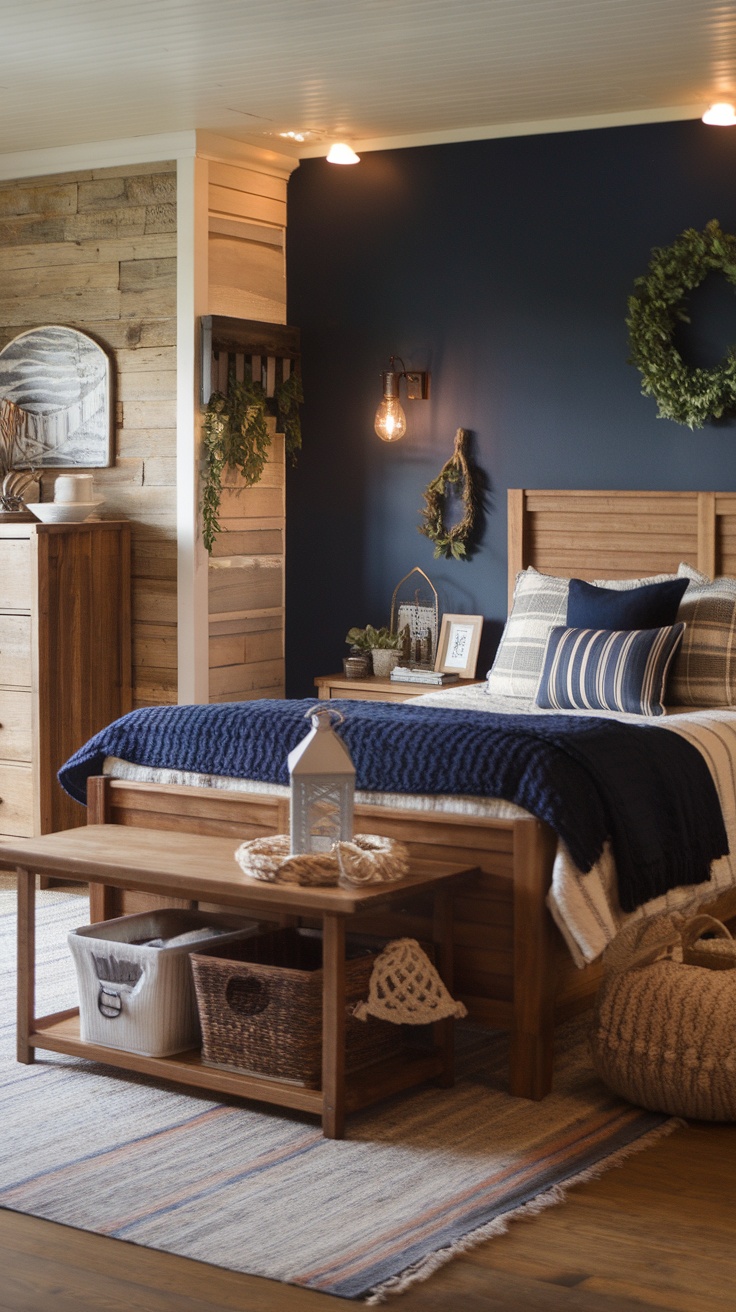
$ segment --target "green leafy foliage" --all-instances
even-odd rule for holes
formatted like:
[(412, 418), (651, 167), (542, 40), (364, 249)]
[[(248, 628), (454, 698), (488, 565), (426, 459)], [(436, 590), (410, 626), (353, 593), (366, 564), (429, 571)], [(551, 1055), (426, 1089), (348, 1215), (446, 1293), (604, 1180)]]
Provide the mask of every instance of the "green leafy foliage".
[[(460, 560), (468, 559), (477, 525), (479, 498), (478, 480), (469, 460), (467, 450), (467, 433), (462, 429), (457, 429), (453, 454), (445, 464), (437, 477), (429, 483), (423, 495), (425, 503), (422, 513), (425, 523), (419, 526), (419, 532), (435, 543), (434, 556)], [(460, 490), (464, 514), (456, 524), (448, 528), (445, 524), (445, 500), (448, 490)]]
[(387, 627), (377, 629), (368, 624), (364, 629), (354, 627), (349, 630), (346, 636), (345, 641), (352, 646), (364, 651), (376, 649), (399, 649), (402, 644), (402, 635), (394, 633)]
[[(268, 404), (263, 387), (248, 375), (241, 383), (231, 374), (226, 393), (214, 392), (205, 411), (202, 437), (204, 469), (203, 474), (202, 507), (203, 540), (207, 551), (211, 552), (215, 537), (221, 529), (219, 517), (223, 475), (226, 469), (239, 472), (245, 486), (252, 486), (260, 480), (268, 457), (271, 441), (267, 423)], [(286, 452), (293, 463), (301, 446), (301, 431), (299, 409), (303, 396), (300, 374), (295, 371), (276, 390), (277, 427), (284, 432)]]
[(287, 379), (276, 388), (275, 399), (277, 414), (277, 427), (285, 434), (285, 449), (287, 457), (294, 463), (302, 445), (299, 405), (304, 401), (301, 375), (294, 369)]
[(718, 220), (711, 220), (702, 232), (688, 228), (668, 248), (654, 248), (647, 275), (636, 279), (632, 296), (628, 299), (630, 360), (642, 373), (642, 394), (652, 396), (657, 402), (659, 416), (695, 428), (702, 428), (708, 419), (719, 418), (736, 410), (736, 346), (730, 347), (724, 360), (713, 369), (689, 368), (673, 343), (678, 323), (688, 322), (687, 297), (712, 272), (721, 272), (732, 286), (736, 287), (736, 236), (722, 232)]

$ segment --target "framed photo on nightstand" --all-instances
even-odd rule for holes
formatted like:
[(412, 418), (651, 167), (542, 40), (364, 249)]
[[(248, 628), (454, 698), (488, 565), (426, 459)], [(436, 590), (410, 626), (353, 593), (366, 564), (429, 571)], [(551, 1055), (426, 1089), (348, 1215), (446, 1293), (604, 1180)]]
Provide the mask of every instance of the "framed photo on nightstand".
[(474, 678), (475, 674), (484, 616), (476, 615), (463, 615), (443, 614), (442, 619), (435, 666), (437, 672), (452, 673), (463, 678)]

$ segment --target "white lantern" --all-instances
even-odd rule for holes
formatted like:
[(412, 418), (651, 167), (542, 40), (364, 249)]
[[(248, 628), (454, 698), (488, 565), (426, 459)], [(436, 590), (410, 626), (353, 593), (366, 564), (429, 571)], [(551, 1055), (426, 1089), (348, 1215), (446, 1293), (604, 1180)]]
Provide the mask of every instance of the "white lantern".
[(334, 842), (349, 840), (353, 834), (353, 807), (355, 772), (348, 750), (333, 728), (333, 723), (341, 723), (345, 717), (332, 707), (314, 708), (306, 712), (314, 727), (288, 756), (291, 790), (290, 848), (292, 855), (329, 852)]

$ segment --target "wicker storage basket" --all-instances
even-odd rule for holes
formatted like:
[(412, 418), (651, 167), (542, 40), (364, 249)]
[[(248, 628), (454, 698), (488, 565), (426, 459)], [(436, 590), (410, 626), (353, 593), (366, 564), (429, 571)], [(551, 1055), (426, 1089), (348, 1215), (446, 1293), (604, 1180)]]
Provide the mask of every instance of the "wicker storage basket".
[(190, 964), (193, 943), (153, 947), (146, 941), (163, 940), (209, 928), (214, 932), (196, 946), (220, 945), (256, 933), (259, 926), (236, 915), (205, 913), (172, 908), (125, 916), (76, 929), (67, 938), (76, 969), (79, 995), (81, 1038), (86, 1041), (148, 1056), (163, 1056), (199, 1046), (200, 1030)]
[[(653, 923), (623, 931), (607, 954), (608, 971), (597, 998), (591, 1044), (594, 1067), (605, 1083), (621, 1096), (651, 1110), (704, 1120), (736, 1120), (736, 944), (724, 925), (703, 914), (685, 922), (681, 916), (666, 916)], [(716, 934), (715, 938), (702, 939), (703, 933)]]
[[(322, 939), (318, 931), (286, 929), (266, 933), (242, 942), (229, 944), (224, 952), (219, 946), (192, 955), (192, 966), (202, 1031), (202, 1059), (205, 1064), (295, 1082), (310, 1088), (320, 1088), (322, 1052)], [(372, 1018), (365, 1022), (355, 1020), (349, 1009), (346, 1019), (346, 1070), (354, 1070), (398, 1054), (402, 1046), (401, 1027)], [(366, 945), (366, 940), (348, 937), (346, 948), (346, 999), (348, 1008), (367, 996), (370, 977), (379, 947)]]

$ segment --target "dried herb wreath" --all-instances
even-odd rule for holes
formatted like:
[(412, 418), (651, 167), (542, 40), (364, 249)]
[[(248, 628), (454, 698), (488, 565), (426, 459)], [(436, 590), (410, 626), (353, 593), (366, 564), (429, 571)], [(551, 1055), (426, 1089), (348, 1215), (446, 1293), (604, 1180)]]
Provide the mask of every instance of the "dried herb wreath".
[(736, 286), (736, 236), (722, 232), (718, 220), (711, 220), (702, 232), (688, 228), (669, 247), (653, 249), (648, 274), (635, 280), (633, 295), (628, 300), (629, 316), (627, 320), (631, 353), (630, 360), (642, 373), (642, 394), (653, 396), (658, 406), (658, 416), (695, 428), (702, 428), (706, 421), (736, 410), (736, 348), (731, 347), (723, 361), (713, 369), (689, 368), (673, 342), (678, 323), (689, 322), (686, 297), (712, 272), (721, 271), (731, 285)]
[[(423, 495), (425, 503), (422, 513), (425, 523), (419, 526), (419, 531), (435, 544), (434, 557), (468, 559), (472, 548), (480, 501), (477, 476), (469, 461), (468, 452), (468, 433), (459, 427), (455, 436), (453, 453), (436, 478), (429, 483)], [(462, 492), (463, 517), (449, 529), (444, 522), (446, 492), (451, 488)]]
[[(221, 531), (219, 516), (223, 474), (226, 468), (241, 474), (244, 486), (252, 486), (261, 478), (269, 453), (271, 438), (267, 425), (268, 403), (263, 387), (248, 376), (241, 382), (231, 375), (226, 393), (216, 392), (211, 396), (204, 415), (202, 436), (204, 467), (202, 499), (203, 542), (210, 553), (217, 533)], [(293, 462), (301, 445), (301, 431), (299, 405), (303, 399), (300, 375), (295, 370), (276, 390), (274, 398), (278, 430), (284, 432), (286, 454)]]

